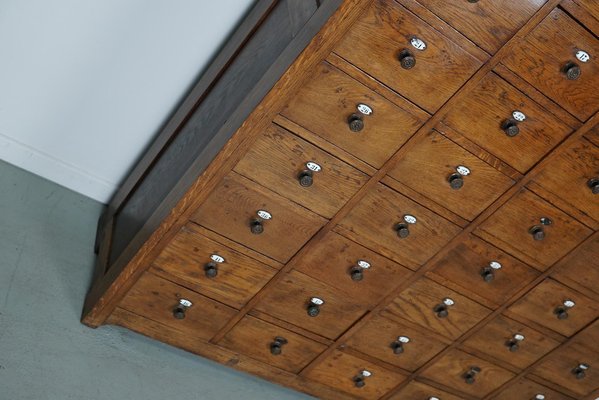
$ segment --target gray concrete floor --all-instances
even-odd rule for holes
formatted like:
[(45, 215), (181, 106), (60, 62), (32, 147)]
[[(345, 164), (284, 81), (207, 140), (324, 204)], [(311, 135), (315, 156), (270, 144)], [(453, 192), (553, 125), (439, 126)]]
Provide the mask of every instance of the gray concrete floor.
[(101, 208), (99, 203), (0, 161), (0, 400), (32, 400), (53, 399), (101, 400), (230, 399), (263, 400), (310, 399), (303, 395), (217, 364), (118, 327), (106, 326), (94, 330), (80, 324), (79, 317), (86, 292), (90, 282), (93, 264), (93, 244), (96, 224)]

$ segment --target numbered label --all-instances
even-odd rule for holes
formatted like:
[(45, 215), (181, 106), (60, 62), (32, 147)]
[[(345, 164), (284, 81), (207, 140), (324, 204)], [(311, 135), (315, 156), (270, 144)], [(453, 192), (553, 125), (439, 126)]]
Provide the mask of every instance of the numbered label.
[(413, 37), (410, 41), (411, 45), (416, 49), (420, 51), (424, 51), (425, 50), (427, 46), (425, 42), (421, 39), (417, 37)]
[(404, 343), (408, 343), (410, 342), (410, 338), (406, 336), (399, 336), (398, 339), (399, 342)]
[(576, 58), (580, 61), (584, 63), (588, 62), (590, 60), (590, 56), (587, 52), (580, 50), (576, 52)]
[(513, 338), (518, 341), (523, 341), (525, 338), (525, 336), (521, 334), (518, 333), (514, 335)]
[(357, 263), (358, 266), (363, 269), (369, 269), (371, 266), (372, 265), (368, 262), (364, 260), (358, 260)]
[(457, 167), (456, 166), (456, 170), (460, 175), (465, 176), (469, 175), (471, 173), (470, 169), (465, 166), (461, 165)]
[(372, 372), (371, 372), (367, 370), (363, 370), (359, 373), (364, 377), (368, 377), (372, 376)]
[(307, 163), (306, 164), (306, 168), (314, 172), (320, 172), (322, 168), (321, 167), (320, 165), (314, 162), (309, 162)]
[(512, 115), (513, 117), (516, 121), (521, 122), (525, 120), (526, 119), (526, 115), (522, 112), (517, 110), (515, 111), (513, 111)]
[(574, 307), (576, 303), (573, 301), (568, 299), (563, 302), (563, 305), (568, 308), (570, 308)]
[(191, 307), (193, 303), (190, 301), (186, 299), (180, 299), (179, 302), (180, 305), (184, 307)]
[(447, 306), (453, 306), (455, 304), (454, 300), (453, 300), (450, 298), (447, 298), (443, 299), (443, 304), (445, 304)]
[(324, 304), (324, 300), (321, 299), (316, 297), (314, 297), (310, 300), (312, 304), (318, 305), (322, 305)]
[(403, 218), (406, 223), (411, 224), (415, 224), (417, 222), (417, 218), (416, 217), (412, 215), (406, 214)]
[(502, 268), (502, 266), (499, 262), (495, 261), (491, 261), (493, 262), (490, 262), (489, 266), (495, 270), (498, 270)]
[(264, 210), (259, 210), (258, 212), (257, 210), (257, 214), (261, 219), (265, 220), (269, 220), (272, 219), (272, 215), (268, 212)]
[(365, 104), (361, 103), (357, 105), (357, 110), (361, 113), (365, 115), (371, 115), (373, 112), (372, 108)]

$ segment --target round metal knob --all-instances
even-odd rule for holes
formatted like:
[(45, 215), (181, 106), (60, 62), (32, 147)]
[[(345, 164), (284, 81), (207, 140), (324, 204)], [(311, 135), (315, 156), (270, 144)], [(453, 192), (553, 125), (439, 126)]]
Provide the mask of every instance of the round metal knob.
[(366, 383), (363, 377), (359, 376), (357, 376), (353, 378), (354, 382), (354, 383), (357, 388), (363, 388), (366, 384)]
[(557, 307), (554, 312), (559, 320), (563, 320), (568, 319), (569, 315), (566, 308), (562, 306), (558, 307)]
[(563, 70), (568, 80), (576, 80), (580, 77), (581, 73), (581, 69), (580, 68), (576, 63), (572, 62), (568, 62), (564, 67)]
[(514, 137), (518, 135), (519, 133), (519, 128), (516, 122), (510, 120), (506, 120), (502, 125), (502, 128), (506, 135), (510, 137)]
[(467, 384), (471, 384), (475, 383), (477, 373), (481, 372), (481, 368), (477, 367), (478, 366), (473, 366), (463, 375), (464, 379)]
[(591, 178), (587, 183), (588, 186), (591, 190), (593, 194), (599, 194), (599, 177), (597, 178)]
[(506, 344), (510, 352), (515, 352), (519, 350), (519, 345), (517, 341), (515, 340), (510, 340)]
[(391, 345), (392, 350), (393, 348), (393, 353), (396, 354), (402, 354), (404, 351), (403, 343), (402, 343), (398, 341), (394, 341)]
[(352, 132), (359, 132), (364, 128), (364, 124), (363, 117), (359, 114), (354, 113), (349, 116), (348, 121), (349, 127)]
[(532, 235), (534, 240), (537, 241), (542, 241), (545, 237), (545, 232), (542, 226), (533, 226), (530, 230), (531, 235)]
[(210, 278), (214, 278), (217, 276), (218, 272), (218, 267), (216, 263), (212, 262), (210, 262), (204, 266), (204, 269), (206, 277)]
[(446, 305), (444, 304), (439, 304), (434, 307), (434, 311), (439, 318), (445, 318), (448, 316), (449, 312)]
[(263, 233), (264, 229), (264, 227), (261, 221), (259, 220), (253, 220), (250, 225), (250, 229), (252, 234), (259, 234)]
[(405, 49), (400, 52), (398, 59), (399, 57), (401, 67), (407, 70), (411, 69), (412, 68), (416, 65), (416, 59), (412, 53), (407, 49)]
[(351, 268), (350, 273), (351, 279), (354, 281), (359, 281), (363, 280), (364, 274), (363, 270), (362, 268), (358, 266), (355, 266)]
[(298, 178), (299, 182), (302, 187), (308, 187), (312, 185), (313, 183), (313, 174), (311, 171), (305, 170), (300, 173)]
[(407, 238), (409, 236), (410, 232), (407, 224), (406, 224), (400, 223), (402, 224), (398, 224), (396, 228), (397, 234), (401, 239)]
[(283, 345), (287, 344), (288, 342), (285, 338), (281, 337), (276, 337), (270, 346), (270, 350), (271, 354), (276, 356), (282, 354), (282, 349)]
[(181, 320), (185, 318), (185, 308), (181, 306), (178, 306), (173, 309), (173, 315), (175, 319), (177, 319)]
[(481, 275), (484, 281), (488, 283), (492, 282), (494, 280), (495, 274), (493, 268), (489, 267), (485, 267), (481, 272)]
[(572, 370), (572, 372), (576, 378), (576, 379), (580, 380), (585, 378), (586, 376), (586, 370), (589, 369), (590, 366), (587, 364), (579, 364), (577, 367)]
[(318, 316), (320, 312), (320, 308), (318, 305), (311, 303), (307, 308), (307, 312), (310, 317), (314, 317)]
[(464, 180), (462, 176), (458, 173), (453, 173), (448, 179), (448, 181), (452, 190), (458, 190), (463, 187), (464, 183)]

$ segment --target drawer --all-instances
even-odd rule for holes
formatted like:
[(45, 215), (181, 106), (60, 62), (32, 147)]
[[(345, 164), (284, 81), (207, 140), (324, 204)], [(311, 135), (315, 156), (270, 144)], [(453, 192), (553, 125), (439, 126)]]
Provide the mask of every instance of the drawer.
[(583, 295), (551, 279), (548, 279), (541, 283), (508, 309), (511, 312), (555, 331), (565, 336), (571, 336), (599, 316), (599, 304)]
[[(281, 112), (283, 116), (314, 133), (374, 167), (379, 168), (401, 147), (423, 123), (420, 119), (359, 83), (328, 63), (322, 63), (317, 68), (310, 80), (296, 93)], [(359, 105), (365, 105), (372, 111), (368, 115), (358, 110)], [(350, 121), (361, 118), (361, 122), (350, 125)], [(368, 113), (368, 109), (360, 108), (363, 112)]]
[(599, 21), (599, 3), (595, 0), (574, 0), (574, 2), (581, 6), (583, 8), (596, 19)]
[(535, 382), (525, 379), (521, 379), (510, 385), (499, 393), (499, 395), (491, 398), (494, 400), (502, 400), (529, 399), (566, 400), (575, 400), (567, 396), (554, 390), (550, 389)]
[(458, 350), (453, 349), (447, 353), (428, 368), (423, 371), (422, 377), (426, 378), (478, 398), (484, 397), (514, 377), (513, 373), (484, 360), (478, 358)]
[(431, 131), (416, 138), (414, 147), (407, 151), (394, 168), (389, 171), (389, 175), (401, 183), (415, 190), (464, 218), (472, 220), (486, 208), (514, 183), (512, 179), (492, 167), (436, 131)]
[(379, 366), (351, 355), (339, 351), (335, 351), (306, 374), (306, 378), (322, 383), (361, 399), (376, 400), (404, 381), (406, 377), (398, 373), (383, 368)]
[[(264, 296), (257, 305), (256, 309), (277, 318), (308, 330), (329, 339), (335, 339), (339, 336), (365, 314), (368, 308), (355, 299), (349, 298), (346, 294), (328, 286), (321, 282), (297, 271), (291, 271), (272, 287), (267, 290)], [(321, 306), (311, 308), (311, 298), (317, 298), (325, 302)], [(315, 313), (308, 315), (309, 309)]]
[(184, 226), (153, 263), (153, 269), (158, 275), (162, 275), (206, 296), (238, 309), (242, 307), (277, 273), (276, 269), (204, 236), (200, 232), (199, 228), (191, 224)]
[(367, 175), (363, 173), (283, 129), (275, 125), (271, 125), (257, 140), (244, 157), (235, 167), (234, 171), (267, 188), (293, 201), (326, 218), (332, 217), (359, 189), (368, 179)]
[(417, 281), (399, 295), (380, 315), (392, 319), (403, 318), (414, 322), (419, 325), (452, 339), (456, 339), (486, 317), (491, 311), (475, 302), (428, 279), (423, 278)]
[(432, 400), (436, 399), (441, 400), (463, 400), (463, 398), (446, 392), (436, 388), (417, 381), (412, 381), (388, 400)]
[(559, 263), (556, 267), (552, 277), (567, 284), (570, 281), (574, 282), (587, 289), (599, 295), (599, 257), (596, 256), (599, 254), (599, 234), (595, 233), (593, 237), (575, 250), (562, 260)]
[(595, 220), (599, 222), (599, 148), (585, 139), (581, 139), (565, 152), (561, 153), (535, 177), (534, 181), (542, 187), (558, 196)]
[(463, 49), (394, 1), (376, 0), (349, 30), (334, 52), (429, 112), (434, 113), (478, 70), (482, 63)]
[(413, 372), (441, 351), (447, 346), (446, 339), (442, 339), (425, 330), (420, 330), (398, 320), (391, 320), (377, 315), (369, 321), (345, 343), (349, 347), (406, 370)]
[[(597, 61), (599, 57), (599, 42), (593, 35), (572, 19), (564, 12), (556, 8), (522, 41), (521, 45), (514, 48), (503, 61), (505, 65), (572, 114), (581, 120), (585, 120), (595, 113), (599, 107), (599, 93), (596, 89), (599, 85), (599, 67)], [(578, 51), (584, 51), (588, 57)]]
[[(492, 154), (501, 159), (521, 173), (525, 173), (572, 131), (570, 127), (495, 74), (490, 73), (466, 96), (462, 97), (455, 106), (450, 109), (443, 122)], [(463, 4), (470, 4), (464, 0)]]
[(304, 256), (298, 261), (296, 269), (317, 280), (346, 293), (349, 297), (369, 306), (373, 306), (379, 303), (381, 299), (398, 286), (410, 275), (411, 271), (388, 259), (377, 254), (360, 245), (333, 232), (329, 232)]
[(345, 236), (411, 269), (417, 269), (435, 254), (462, 230), (456, 225), (398, 193), (378, 183), (348, 214), (335, 229)]
[(231, 173), (222, 181), (193, 215), (191, 219), (202, 226), (255, 250), (280, 262), (285, 263), (326, 223), (325, 219), (286, 199), (235, 173)]
[(598, 319), (578, 333), (572, 340), (573, 343), (581, 344), (582, 346), (587, 348), (599, 354), (599, 340), (596, 339), (599, 338), (599, 319)]
[(235, 310), (157, 276), (146, 272), (141, 277), (120, 302), (119, 307), (150, 320), (166, 325), (194, 338), (206, 341), (210, 339), (236, 314)]
[(479, 351), (520, 369), (524, 369), (558, 346), (560, 343), (541, 333), (523, 324), (505, 317), (499, 316), (466, 340), (463, 344), (472, 349)]
[(229, 331), (218, 344), (222, 346), (265, 363), (296, 374), (328, 347), (324, 344), (318, 343), (295, 333), (247, 315)]
[(527, 190), (522, 190), (507, 202), (477, 228), (475, 234), (484, 235), (485, 240), (527, 262), (532, 266), (540, 270), (546, 269), (574, 248), (590, 234), (591, 230), (531, 192)]
[[(531, 371), (532, 374), (538, 376), (567, 389), (581, 396), (586, 396), (599, 387), (599, 353), (592, 352), (585, 348), (577, 344), (572, 344), (553, 353)], [(584, 376), (577, 377), (575, 374), (585, 367), (580, 364), (588, 365), (588, 369), (584, 370)]]
[(473, 0), (465, 1), (419, 0), (419, 2), (489, 53), (494, 54), (526, 23), (539, 8), (545, 4), (546, 0), (523, 0), (519, 1), (507, 0), (481, 1)]
[(501, 305), (538, 276), (538, 272), (508, 254), (485, 242), (471, 235), (467, 239), (450, 247), (445, 256), (435, 263), (432, 274), (459, 287), (460, 292), (466, 294), (475, 294), (497, 305)]

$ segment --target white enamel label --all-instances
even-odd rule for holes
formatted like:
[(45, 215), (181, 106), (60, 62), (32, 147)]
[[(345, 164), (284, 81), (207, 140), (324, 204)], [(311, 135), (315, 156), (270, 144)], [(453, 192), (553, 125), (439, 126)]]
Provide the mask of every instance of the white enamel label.
[(451, 306), (455, 304), (455, 302), (450, 298), (445, 298), (444, 300), (443, 298), (443, 303), (448, 306)]
[(516, 111), (518, 110), (514, 111), (513, 111), (512, 115), (515, 120), (521, 122), (525, 120), (526, 119), (526, 115), (520, 111)]
[(319, 298), (314, 297), (312, 298), (311, 299), (311, 303), (315, 304), (316, 305), (322, 305), (324, 304), (324, 300), (323, 300)]
[(399, 342), (404, 343), (408, 343), (410, 342), (410, 338), (406, 336), (399, 336), (398, 339)]
[(523, 341), (525, 338), (525, 336), (521, 334), (518, 333), (513, 336), (514, 339), (518, 341)]
[(358, 260), (357, 263), (358, 266), (363, 269), (369, 269), (371, 266), (372, 265), (368, 262), (364, 260)]
[(580, 369), (587, 370), (589, 367), (589, 365), (585, 364), (580, 364), (579, 367)]
[(370, 371), (366, 370), (362, 370), (360, 374), (364, 377), (369, 377), (373, 374)]
[(425, 42), (419, 38), (417, 37), (413, 37), (410, 41), (411, 45), (416, 49), (421, 51), (425, 50), (427, 46)]
[(192, 306), (192, 302), (186, 299), (180, 299), (179, 302), (179, 304), (185, 307), (190, 307)]
[(576, 303), (574, 301), (570, 300), (565, 300), (563, 303), (563, 304), (565, 307), (570, 308), (574, 307)]
[(456, 167), (456, 170), (460, 175), (465, 176), (469, 175), (471, 173), (470, 169), (465, 166), (459, 165), (461, 166)]
[(535, 396), (535, 400), (545, 400), (545, 395), (541, 394), (536, 394)]
[(361, 103), (357, 105), (357, 110), (361, 113), (365, 115), (371, 115), (373, 112), (372, 108), (365, 104)]
[(576, 58), (580, 61), (585, 63), (589, 61), (590, 60), (590, 56), (587, 52), (580, 50), (576, 52)]
[(216, 262), (217, 263), (224, 263), (225, 261), (225, 259), (221, 256), (217, 254), (212, 254), (210, 257), (212, 261)]
[(268, 212), (264, 210), (260, 210), (256, 212), (258, 213), (257, 214), (261, 219), (266, 220), (270, 220), (272, 217), (272, 215)]
[(431, 396), (433, 397), (429, 397), (428, 400), (441, 400), (437, 397)]
[(318, 172), (322, 169), (320, 165), (314, 162), (308, 162), (305, 167), (314, 172)]
[(502, 266), (499, 262), (495, 261), (491, 261), (489, 265), (490, 267), (496, 270), (498, 270), (502, 268)]
[(409, 224), (415, 224), (417, 221), (416, 217), (412, 215), (406, 214), (403, 218), (405, 222), (407, 222)]

